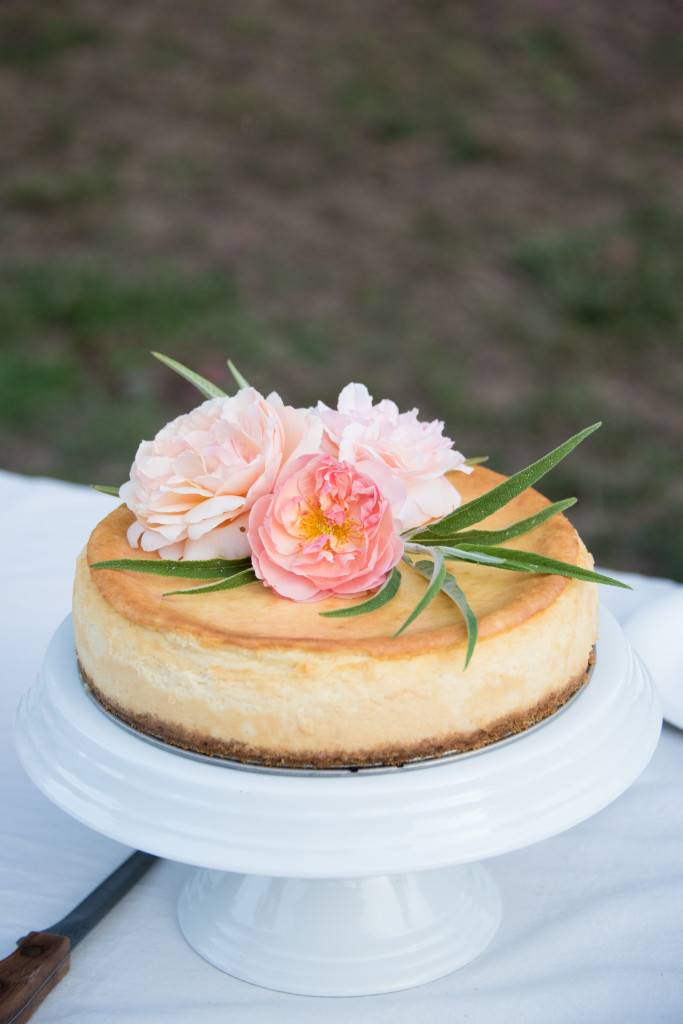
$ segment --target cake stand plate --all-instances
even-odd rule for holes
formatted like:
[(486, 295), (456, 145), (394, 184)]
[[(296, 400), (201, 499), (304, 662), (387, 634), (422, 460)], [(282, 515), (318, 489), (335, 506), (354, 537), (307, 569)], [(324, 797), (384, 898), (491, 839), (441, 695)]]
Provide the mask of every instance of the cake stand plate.
[(650, 760), (661, 730), (661, 709), (648, 677), (611, 615), (602, 610), (597, 662), (590, 682), (573, 702), (528, 734), (442, 764), (437, 761), (420, 768), (314, 776), (245, 771), (227, 763), (193, 759), (124, 730), (87, 697), (78, 675), (70, 619), (54, 635), (38, 678), (20, 700), (15, 723), (15, 742), (24, 768), (37, 786), (62, 809), (91, 827), (123, 843), (196, 866), (179, 898), (179, 923), (190, 944), (211, 963), (236, 977), (282, 991), (315, 995), (358, 995), (390, 991), (434, 980), (474, 959), (492, 939), (501, 920), (498, 888), (479, 861), (555, 835), (599, 811), (627, 789)]

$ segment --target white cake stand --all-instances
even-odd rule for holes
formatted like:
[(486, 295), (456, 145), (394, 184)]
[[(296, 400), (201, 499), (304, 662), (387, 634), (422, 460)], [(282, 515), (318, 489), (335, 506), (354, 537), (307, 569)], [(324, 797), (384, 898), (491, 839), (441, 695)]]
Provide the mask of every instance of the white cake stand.
[(594, 814), (626, 790), (650, 760), (661, 730), (661, 710), (649, 679), (612, 616), (602, 612), (597, 663), (590, 683), (567, 707), (530, 732), (477, 753), (416, 769), (311, 775), (254, 772), (186, 756), (168, 747), (153, 744), (121, 727), (90, 700), (78, 677), (70, 619), (54, 635), (39, 677), (19, 703), (15, 732), (18, 752), (27, 774), (51, 800), (79, 820), (122, 843), (196, 866), (179, 898), (179, 923), (191, 946), (214, 965), (243, 980), (285, 992), (342, 996), (380, 993), (417, 985), (445, 975), (481, 954), (501, 921), (498, 889), (479, 861), (555, 835)]

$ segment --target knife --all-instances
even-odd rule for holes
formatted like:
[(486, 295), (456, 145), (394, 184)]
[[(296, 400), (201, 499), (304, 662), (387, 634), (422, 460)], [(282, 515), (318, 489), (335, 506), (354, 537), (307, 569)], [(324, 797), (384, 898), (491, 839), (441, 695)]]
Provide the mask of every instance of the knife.
[(47, 995), (69, 970), (71, 951), (151, 867), (158, 858), (152, 854), (136, 851), (69, 913), (54, 925), (41, 932), (33, 931), (17, 942), (17, 950), (0, 962), (0, 1024), (24, 1024)]

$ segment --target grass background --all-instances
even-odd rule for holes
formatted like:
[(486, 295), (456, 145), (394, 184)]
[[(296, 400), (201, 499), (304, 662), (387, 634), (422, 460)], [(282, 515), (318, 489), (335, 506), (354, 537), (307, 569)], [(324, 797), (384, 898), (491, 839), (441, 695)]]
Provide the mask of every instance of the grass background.
[(109, 484), (124, 482), (138, 442), (199, 401), (197, 392), (148, 355), (160, 349), (229, 389), (228, 356), (261, 391), (275, 389), (291, 404), (334, 403), (349, 379), (365, 381), (373, 393), (440, 419), (465, 455), (488, 455), (493, 468), (512, 473), (598, 418), (604, 426), (543, 483), (549, 497), (579, 496), (572, 517), (602, 565), (683, 578), (683, 411), (683, 6), (663, 0), (477, 0), (338, 0), (333, 5), (304, 0), (196, 0), (192, 5), (150, 0), (5, 1), (0, 14), (0, 463), (7, 470)]

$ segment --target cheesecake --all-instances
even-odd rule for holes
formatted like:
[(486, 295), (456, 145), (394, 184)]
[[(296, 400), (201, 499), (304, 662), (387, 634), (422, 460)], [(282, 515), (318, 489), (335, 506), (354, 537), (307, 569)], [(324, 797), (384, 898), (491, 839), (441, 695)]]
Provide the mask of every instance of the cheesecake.
[[(400, 562), (401, 585), (395, 598), (371, 613), (348, 618), (326, 618), (319, 613), (349, 606), (349, 599), (334, 596), (310, 603), (285, 599), (258, 580), (238, 589), (206, 594), (168, 594), (197, 584), (134, 572), (92, 567), (95, 563), (116, 559), (149, 558), (149, 553), (130, 546), (127, 536), (135, 515), (123, 504), (97, 525), (77, 563), (73, 597), (73, 624), (78, 663), (84, 683), (105, 712), (143, 734), (181, 750), (268, 768), (348, 769), (400, 765), (478, 749), (521, 732), (553, 715), (587, 680), (597, 636), (598, 600), (596, 583), (555, 575), (512, 571), (463, 561), (448, 563), (478, 620), (478, 641), (467, 666), (467, 629), (459, 609), (443, 592), (399, 635), (395, 634), (425, 592), (426, 580), (408, 565)], [(593, 560), (567, 517), (558, 513), (507, 545), (591, 570)], [(538, 512), (550, 503), (530, 487), (479, 525), (483, 529), (498, 529)], [(468, 475), (457, 473), (457, 487), (465, 503), (483, 494), (506, 479), (480, 464)]]

